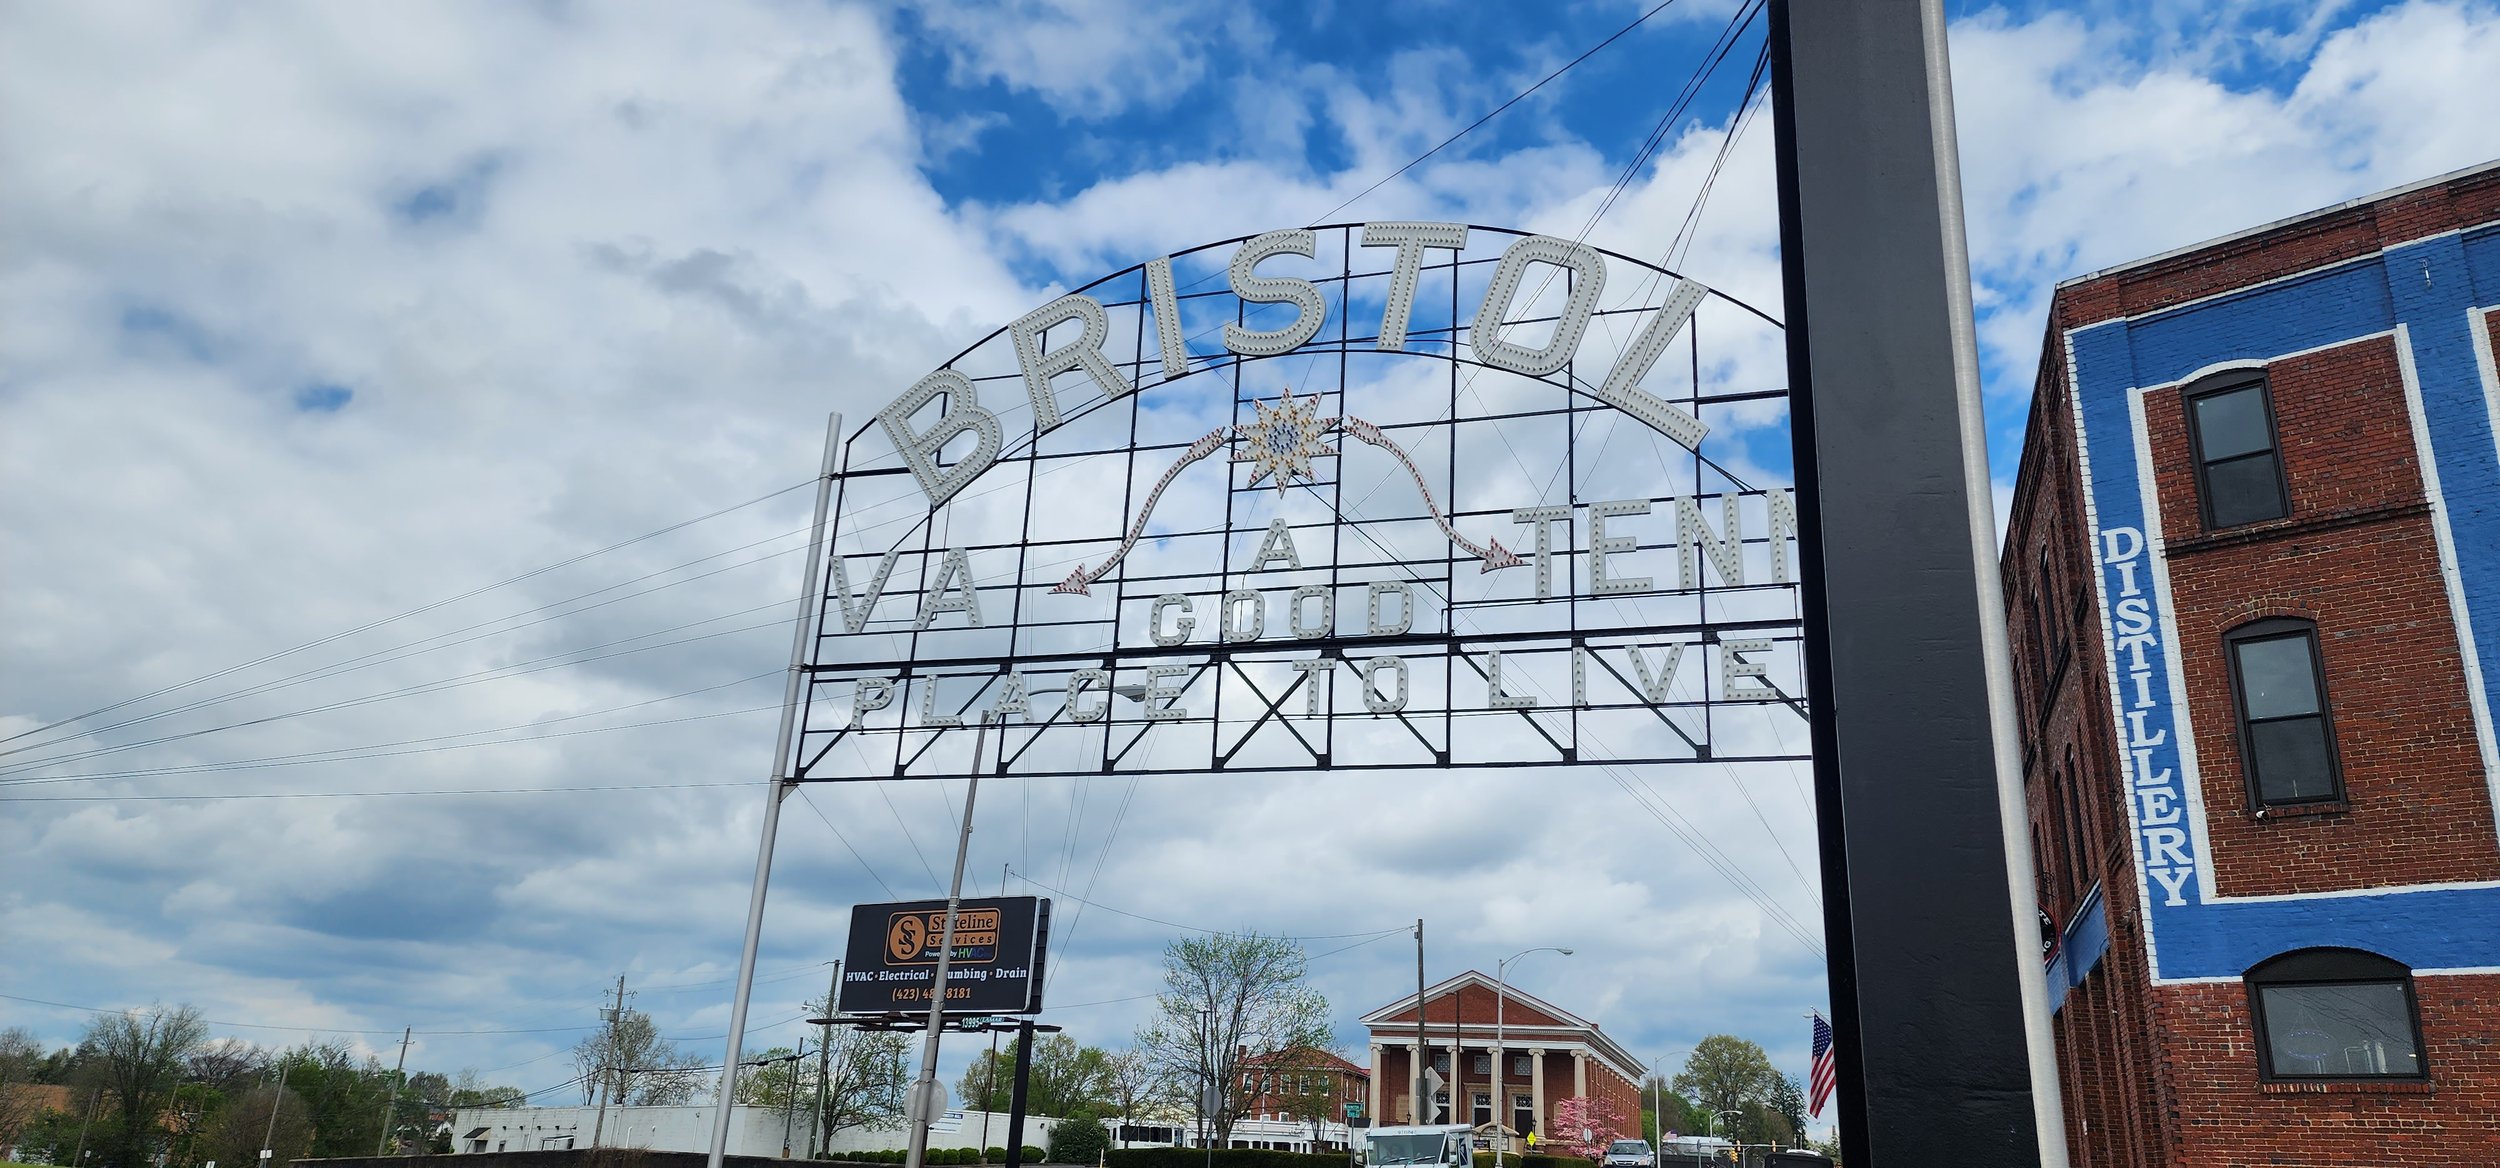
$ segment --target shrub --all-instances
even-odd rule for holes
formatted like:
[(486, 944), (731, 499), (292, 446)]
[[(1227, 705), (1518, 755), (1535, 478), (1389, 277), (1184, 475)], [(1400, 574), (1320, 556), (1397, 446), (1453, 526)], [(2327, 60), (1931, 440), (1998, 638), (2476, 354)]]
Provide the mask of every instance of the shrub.
[(986, 1158), (988, 1162), (1002, 1164), (1008, 1159), (1007, 1151), (1004, 1147), (994, 1146), (986, 1149)]
[(1055, 1123), (1048, 1138), (1047, 1160), (1054, 1163), (1079, 1165), (1095, 1163), (1105, 1155), (1111, 1141), (1108, 1129), (1089, 1111), (1079, 1110)]
[(1047, 1155), (1044, 1148), (1029, 1145), (1021, 1146), (1020, 1162), (1026, 1164), (1040, 1164), (1046, 1161)]

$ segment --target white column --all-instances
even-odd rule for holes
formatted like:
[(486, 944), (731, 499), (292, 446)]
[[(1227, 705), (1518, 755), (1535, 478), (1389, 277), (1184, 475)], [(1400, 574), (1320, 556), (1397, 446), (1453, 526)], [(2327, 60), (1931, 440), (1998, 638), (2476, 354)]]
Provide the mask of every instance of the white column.
[(1505, 1093), (1504, 1074), (1506, 1053), (1502, 1047), (1496, 1045), (1489, 1048), (1489, 1058), (1491, 1070), (1489, 1089), (1492, 1099), (1492, 1119), (1500, 1127), (1508, 1127), (1510, 1122)]
[(1541, 1143), (1550, 1137), (1545, 1082), (1545, 1049), (1541, 1047), (1530, 1047), (1532, 1061), (1531, 1074), (1533, 1111), (1536, 1129)]
[(1414, 1095), (1421, 1085), (1417, 1081), (1423, 1073), (1423, 1068), (1428, 1067), (1428, 1049), (1419, 1044), (1408, 1044), (1407, 1048), (1410, 1054), (1409, 1069), (1404, 1087), (1409, 1096), (1408, 1115), (1410, 1124), (1423, 1124), (1429, 1122), (1426, 1118), (1429, 1099)]
[(1374, 1124), (1388, 1123), (1390, 1119), (1379, 1111), (1379, 1100), (1387, 1097), (1382, 1089), (1385, 1073), (1383, 1048), (1376, 1039), (1369, 1043), (1370, 1092), (1371, 1098), (1365, 1101), (1365, 1112)]
[(1588, 1097), (1588, 1054), (1584, 1051), (1576, 1051), (1574, 1055), (1574, 1088), (1575, 1096), (1584, 1099)]

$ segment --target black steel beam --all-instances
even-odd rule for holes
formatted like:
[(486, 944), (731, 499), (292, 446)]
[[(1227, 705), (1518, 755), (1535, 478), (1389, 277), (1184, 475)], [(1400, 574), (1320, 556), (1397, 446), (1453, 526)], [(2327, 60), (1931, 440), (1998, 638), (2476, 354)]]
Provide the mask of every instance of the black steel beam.
[(1949, 95), (1933, 92), (1942, 71), (1941, 19), (1930, 0), (1772, 0), (1772, 62), (1809, 689), (1843, 1152), (1850, 1167), (2041, 1164), (2025, 1018), (2018, 942), (1990, 705), (1991, 622), (1993, 525), (1976, 534), (1986, 483), (1971, 340), (1957, 178), (1938, 168), (1952, 142)]

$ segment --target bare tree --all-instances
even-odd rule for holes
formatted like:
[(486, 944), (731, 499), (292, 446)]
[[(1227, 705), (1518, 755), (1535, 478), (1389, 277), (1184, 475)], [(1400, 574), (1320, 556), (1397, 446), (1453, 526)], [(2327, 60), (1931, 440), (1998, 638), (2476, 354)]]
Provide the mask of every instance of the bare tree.
[(27, 1089), (33, 1082), (45, 1053), (42, 1044), (25, 1028), (13, 1027), (0, 1032), (0, 1148), (15, 1146), (19, 1135), (41, 1110), (38, 1093)]
[(115, 1120), (97, 1144), (107, 1168), (143, 1168), (152, 1162), (162, 1130), (157, 1121), (172, 1100), (186, 1060), (207, 1038), (207, 1028), (196, 1010), (188, 1006), (154, 1008), (99, 1016), (91, 1022), (81, 1042), (81, 1050), (102, 1067), (104, 1094), (116, 1105)]
[(694, 1096), (700, 1085), (701, 1056), (680, 1053), (670, 1041), (660, 1035), (648, 1015), (630, 1009), (621, 1012), (608, 1026), (583, 1038), (573, 1050), (585, 1105), (597, 1102), (604, 1083), (609, 1103), (623, 1105), (672, 1105), (685, 1103)]
[(1124, 1125), (1167, 1110), (1176, 1102), (1170, 1072), (1145, 1049), (1134, 1047), (1109, 1055), (1105, 1064), (1103, 1086), (1106, 1099), (1116, 1109)]
[(273, 1060), (273, 1054), (250, 1042), (233, 1038), (217, 1038), (202, 1043), (186, 1060), (186, 1077), (191, 1081), (228, 1093), (247, 1081), (256, 1081), (268, 1072)]
[(1168, 945), (1164, 958), (1164, 991), (1157, 997), (1155, 1018), (1137, 1034), (1137, 1044), (1168, 1072), (1185, 1082), (1193, 1095), (1206, 1090), (1216, 1102), (1209, 1117), (1218, 1144), (1228, 1142), (1243, 1101), (1243, 1064), (1297, 1047), (1322, 1047), (1331, 1040), (1326, 999), (1306, 982), (1307, 957), (1292, 940), (1248, 933), (1185, 939)]

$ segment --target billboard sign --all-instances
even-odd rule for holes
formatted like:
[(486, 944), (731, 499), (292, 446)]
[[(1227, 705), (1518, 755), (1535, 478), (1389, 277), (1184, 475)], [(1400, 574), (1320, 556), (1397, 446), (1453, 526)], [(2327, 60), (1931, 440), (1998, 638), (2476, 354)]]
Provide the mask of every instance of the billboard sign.
[[(1028, 896), (962, 900), (958, 905), (953, 950), (946, 977), (947, 1015), (1032, 1014), (1040, 1009), (1050, 900)], [(836, 1010), (844, 1014), (920, 1013), (926, 1011), (945, 926), (945, 900), (855, 905)]]

